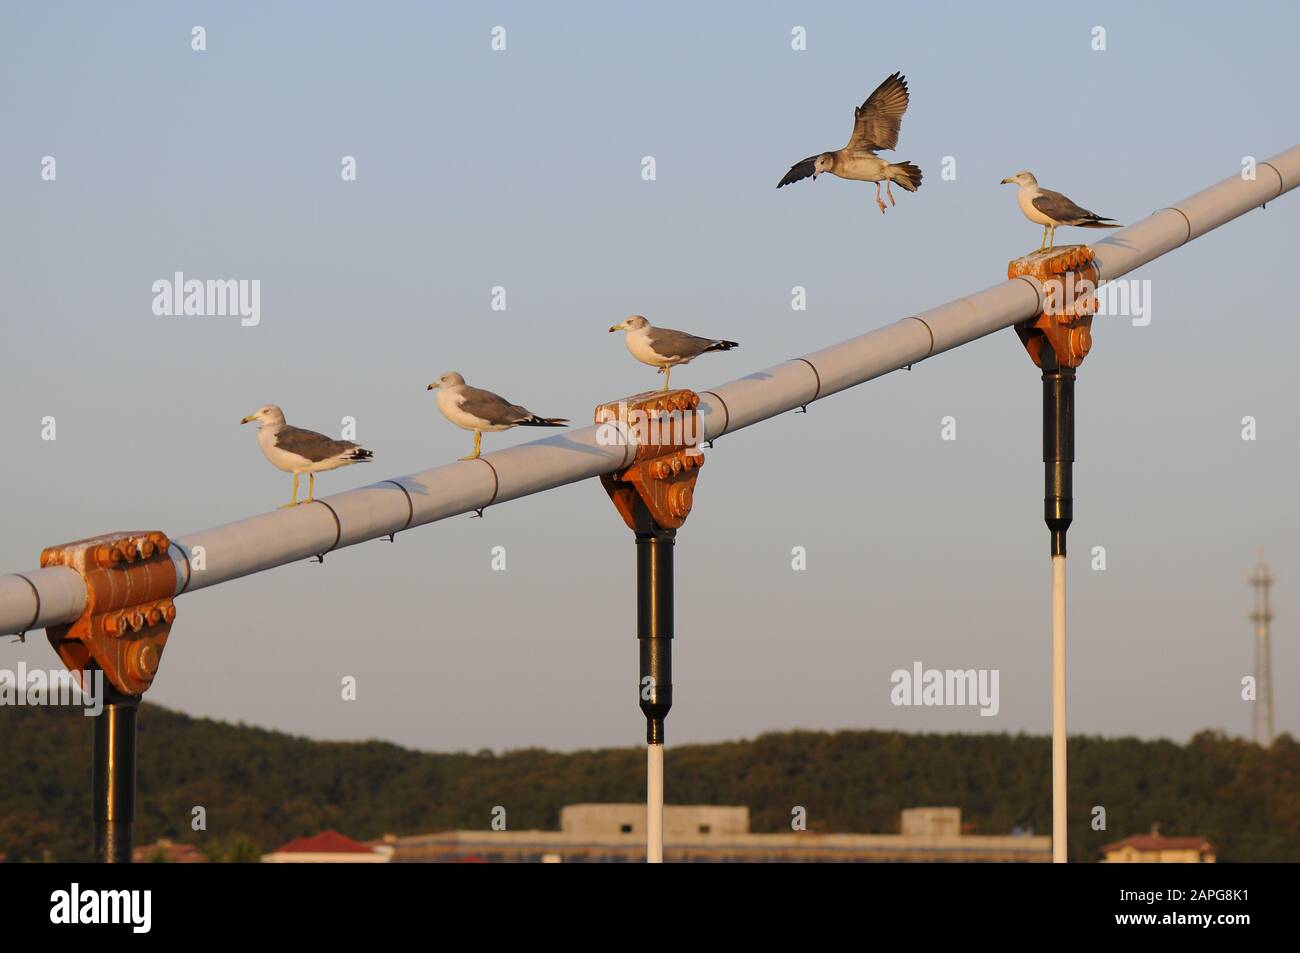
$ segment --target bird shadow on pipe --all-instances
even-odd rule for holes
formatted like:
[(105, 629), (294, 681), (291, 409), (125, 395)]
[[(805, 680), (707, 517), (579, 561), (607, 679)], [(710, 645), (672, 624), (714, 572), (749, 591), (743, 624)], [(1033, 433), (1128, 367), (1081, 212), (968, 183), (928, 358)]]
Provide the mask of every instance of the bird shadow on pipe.
[(1115, 247), (1130, 250), (1134, 250), (1137, 246), (1126, 240), (1115, 237), (1108, 237), (1088, 246), (1095, 252), (1097, 249), (1105, 247)]
[[(358, 488), (364, 490), (381, 489), (399, 492), (404, 489), (409, 494), (424, 496), (430, 496), (428, 488), (423, 484), (408, 476), (404, 476), (381, 481)], [(408, 482), (397, 483), (399, 480)]]
[[(556, 435), (527, 444), (519, 445), (522, 447), (543, 444), (562, 449), (574, 451), (585, 455), (608, 459), (608, 454), (602, 451), (601, 447), (577, 442), (566, 435)], [(616, 469), (620, 465), (620, 461), (611, 461), (610, 470)], [(622, 447), (628, 444), (620, 442), (607, 445), (609, 447)]]

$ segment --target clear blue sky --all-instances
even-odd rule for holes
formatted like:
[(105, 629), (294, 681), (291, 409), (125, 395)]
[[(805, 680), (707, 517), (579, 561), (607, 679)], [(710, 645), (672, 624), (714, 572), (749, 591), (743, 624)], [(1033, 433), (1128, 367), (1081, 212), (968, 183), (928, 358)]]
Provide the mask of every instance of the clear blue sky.
[[(628, 315), (742, 342), (676, 373), (673, 383), (703, 389), (987, 286), (1040, 238), (998, 180), (1024, 168), (1099, 213), (1130, 222), (1300, 140), (1293, 54), (1300, 9), (1294, 3), (991, 5), (584, 4), (10, 4), (0, 16), (0, 276), (1, 571), (32, 568), (43, 546), (121, 528), (157, 528), (178, 535), (266, 510), (288, 498), (289, 478), (266, 464), (241, 416), (275, 401), (295, 424), (334, 433), (349, 414), (376, 462), (322, 476), (322, 494), (425, 468), (467, 453), (471, 438), (440, 418), (424, 385), (448, 369), (544, 413), (586, 420), (596, 404), (658, 383), (605, 328)], [(1010, 330), (719, 442), (700, 478), (695, 512), (680, 537), (675, 706), (667, 724), (670, 744), (795, 727), (1048, 732), (1049, 616), (1037, 374)], [(1151, 326), (1100, 320), (1079, 381), (1074, 554), (1106, 546), (1108, 571), (1071, 563), (1070, 730), (1184, 739), (1203, 727), (1250, 730), (1238, 683), (1252, 663), (1245, 573), (1262, 546), (1278, 577), (1274, 654), (1278, 730), (1300, 729), (1295, 477), (1300, 464), (1295, 388), (1294, 276), (1300, 197), (1291, 195), (1136, 273), (1152, 282)], [(329, 738), (379, 737), (429, 749), (638, 743), (632, 539), (593, 481), (460, 519), (184, 597), (152, 699), (191, 712)], [(830, 178), (773, 188), (791, 162), (846, 142), (855, 106), (892, 70), (905, 71), (913, 94), (895, 158), (920, 165), (926, 184), (881, 217), (870, 186)], [(891, 707), (889, 673), (919, 660), (929, 667), (1000, 669), (1001, 713)], [(153, 315), (151, 284), (179, 270), (191, 277), (260, 279), (262, 321)], [(0, 648), (0, 667), (56, 661), (37, 634)], [(1258, 417), (1259, 440), (1240, 440), (1242, 416)], [(340, 701), (343, 676), (358, 678), (359, 700)], [(808, 311), (790, 310), (792, 286), (807, 287)], [(807, 547), (808, 571), (791, 571), (791, 547)], [(939, 440), (944, 415), (958, 418), (958, 440)], [(342, 156), (356, 156), (358, 181), (341, 181)], [(507, 571), (491, 571), (491, 547), (506, 546)], [(791, 27), (807, 27), (808, 50), (791, 50)], [(506, 27), (507, 51), (489, 49), (493, 26)], [(507, 288), (507, 311), (490, 310), (494, 285)], [(191, 50), (192, 26), (206, 27), (207, 51)], [(56, 157), (57, 180), (41, 181), (42, 157)], [(644, 155), (656, 157), (657, 181), (641, 180)], [(40, 439), (44, 416), (57, 418), (57, 440)], [(943, 156), (956, 158), (956, 181), (940, 178)], [(487, 435), (488, 450), (531, 436)], [(1106, 28), (1106, 51), (1091, 49), (1093, 26)]]

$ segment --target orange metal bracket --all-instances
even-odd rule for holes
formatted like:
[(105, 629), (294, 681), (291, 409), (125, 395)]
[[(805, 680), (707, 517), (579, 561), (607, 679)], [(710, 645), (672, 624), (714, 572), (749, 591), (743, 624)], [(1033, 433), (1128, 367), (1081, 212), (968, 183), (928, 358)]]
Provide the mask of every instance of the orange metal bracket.
[(695, 414), (700, 397), (689, 389), (647, 392), (597, 406), (594, 422), (615, 427), (636, 440), (636, 455), (631, 465), (621, 472), (601, 476), (601, 482), (616, 508), (632, 531), (649, 531), (648, 519), (664, 529), (677, 529), (683, 525), (692, 508), (694, 486), (705, 456), (698, 446), (699, 422)]
[(81, 616), (70, 624), (50, 627), (46, 633), (53, 647), (69, 670), (80, 674), (93, 660), (113, 686), (127, 695), (141, 695), (151, 685), (176, 612), (173, 599), (176, 583), (175, 567), (168, 554), (169, 538), (159, 531), (113, 533), (47, 548), (41, 554), (40, 566), (66, 566), (82, 575), (87, 591), (86, 607)]
[(1091, 324), (1096, 308), (1096, 290), (1099, 277), (1092, 250), (1084, 244), (1031, 253), (1008, 264), (1008, 278), (1034, 277), (1043, 285), (1046, 300), (1044, 310), (1036, 319), (1015, 326), (1015, 330), (1035, 364), (1042, 367), (1044, 341), (1053, 349), (1060, 367), (1078, 367), (1092, 347)]

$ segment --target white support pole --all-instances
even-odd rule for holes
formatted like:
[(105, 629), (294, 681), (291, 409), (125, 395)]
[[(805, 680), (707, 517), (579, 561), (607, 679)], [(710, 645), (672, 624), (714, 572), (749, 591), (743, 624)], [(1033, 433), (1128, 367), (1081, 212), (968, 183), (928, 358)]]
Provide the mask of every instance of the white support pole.
[(662, 744), (647, 744), (647, 863), (663, 863), (663, 810), (664, 788), (664, 748)]
[(1066, 555), (1052, 556), (1052, 806), (1053, 810), (1052, 833), (1053, 863), (1067, 863), (1067, 747), (1066, 704), (1066, 628), (1065, 617)]

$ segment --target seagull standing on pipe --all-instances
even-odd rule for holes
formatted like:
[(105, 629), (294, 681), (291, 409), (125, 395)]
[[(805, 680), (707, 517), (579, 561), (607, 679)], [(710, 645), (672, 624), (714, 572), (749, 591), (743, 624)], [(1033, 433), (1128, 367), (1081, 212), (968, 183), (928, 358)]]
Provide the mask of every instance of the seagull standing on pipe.
[(778, 184), (779, 188), (810, 176), (815, 180), (819, 174), (828, 173), (847, 179), (875, 182), (877, 191), (876, 202), (882, 214), (887, 210), (880, 192), (880, 183), (884, 180), (890, 205), (896, 204), (889, 185), (896, 181), (906, 190), (916, 192), (922, 181), (921, 169), (909, 162), (893, 164), (875, 155), (879, 151), (893, 151), (897, 146), (902, 117), (909, 105), (909, 94), (905, 77), (897, 72), (885, 79), (860, 107), (855, 109), (855, 124), (850, 140), (844, 148), (804, 159), (792, 166)]
[(565, 418), (542, 418), (521, 406), (512, 404), (497, 394), (467, 385), (459, 373), (447, 372), (427, 386), (427, 390), (438, 390), (437, 403), (440, 412), (455, 425), (474, 432), (474, 452), (460, 460), (473, 460), (480, 456), (482, 431), (499, 432), (518, 426), (563, 427), (570, 422)]
[(740, 346), (737, 342), (700, 337), (679, 331), (651, 326), (645, 316), (635, 315), (609, 328), (609, 333), (624, 329), (626, 347), (636, 360), (659, 368), (659, 373), (665, 373), (664, 392), (669, 389), (671, 368), (679, 364), (686, 364), (703, 353), (715, 351), (726, 351)]
[(321, 434), (287, 425), (281, 409), (275, 405), (267, 405), (241, 420), (240, 425), (259, 420), (258, 443), (269, 463), (282, 470), (293, 473), (293, 499), (279, 508), (284, 508), (298, 505), (297, 495), (300, 473), (309, 473), (309, 495), (302, 503), (314, 502), (314, 474), (352, 464), (371, 461), (373, 453), (350, 441), (334, 440)]
[(1063, 194), (1039, 187), (1036, 178), (1031, 172), (1023, 171), (1002, 180), (1001, 184), (1015, 184), (1019, 186), (1017, 198), (1021, 211), (1030, 221), (1044, 226), (1043, 240), (1039, 250), (1049, 250), (1054, 247), (1054, 234), (1056, 227), (1062, 225), (1093, 228), (1116, 228), (1122, 225), (1080, 207)]

